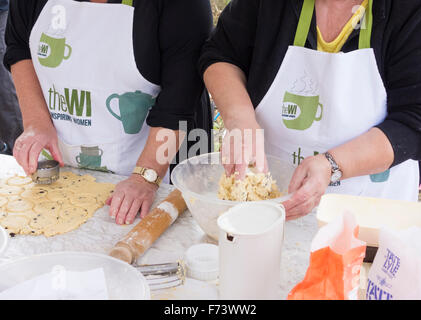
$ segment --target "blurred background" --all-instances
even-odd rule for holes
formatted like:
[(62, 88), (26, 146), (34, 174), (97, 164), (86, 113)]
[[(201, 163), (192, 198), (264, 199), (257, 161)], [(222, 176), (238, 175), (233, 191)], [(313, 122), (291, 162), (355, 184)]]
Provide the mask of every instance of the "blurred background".
[[(213, 127), (214, 131), (214, 151), (220, 151), (220, 148), (224, 131), (224, 127), (222, 118), (219, 113), (217, 106), (215, 106), (212, 99), (210, 100), (214, 107), (214, 123)], [(219, 17), (222, 11), (231, 0), (211, 0), (212, 12), (213, 10), (214, 24), (216, 25)]]

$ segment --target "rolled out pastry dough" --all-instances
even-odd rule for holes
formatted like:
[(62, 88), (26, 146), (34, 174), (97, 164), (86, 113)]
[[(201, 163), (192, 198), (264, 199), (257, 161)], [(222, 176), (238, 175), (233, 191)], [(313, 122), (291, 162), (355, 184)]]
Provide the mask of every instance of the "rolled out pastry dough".
[(29, 178), (16, 176), (0, 182), (0, 225), (7, 229), (10, 234), (44, 235), (48, 237), (68, 232), (77, 228), (87, 221), (100, 208), (104, 206), (105, 202), (114, 190), (115, 185), (106, 183), (97, 183), (95, 178), (89, 175), (80, 176), (70, 172), (62, 172), (59, 180), (51, 185), (35, 185)]

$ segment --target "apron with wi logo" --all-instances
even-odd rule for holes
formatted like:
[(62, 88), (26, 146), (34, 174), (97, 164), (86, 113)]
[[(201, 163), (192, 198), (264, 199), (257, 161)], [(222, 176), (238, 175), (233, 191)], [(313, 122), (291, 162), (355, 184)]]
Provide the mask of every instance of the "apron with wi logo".
[(148, 112), (154, 105), (161, 88), (145, 79), (139, 72), (135, 61), (132, 36), (134, 8), (131, 1), (123, 1), (123, 4), (104, 4), (66, 0), (50, 0), (46, 4), (32, 30), (30, 37), (30, 46), (33, 63), (50, 113), (59, 138), (59, 146), (66, 164), (75, 167), (112, 172), (123, 175), (130, 175), (145, 145), (150, 129), (145, 122)]
[[(375, 126), (383, 122), (387, 115), (387, 94), (377, 67), (374, 51), (371, 47), (372, 15), (372, 0), (369, 1), (369, 9), (365, 17), (366, 26), (360, 30), (359, 50), (348, 53), (327, 53), (304, 48), (315, 8), (314, 0), (304, 0), (303, 7), (294, 43), (288, 50), (276, 77), (270, 88), (256, 110), (257, 120), (265, 130), (266, 153), (283, 158), (298, 166), (304, 158), (318, 154), (345, 143), (363, 134)], [(400, 200), (418, 201), (418, 188), (419, 170), (417, 162), (409, 160), (385, 172), (369, 176), (362, 176), (344, 180), (328, 188), (327, 193), (348, 194)]]

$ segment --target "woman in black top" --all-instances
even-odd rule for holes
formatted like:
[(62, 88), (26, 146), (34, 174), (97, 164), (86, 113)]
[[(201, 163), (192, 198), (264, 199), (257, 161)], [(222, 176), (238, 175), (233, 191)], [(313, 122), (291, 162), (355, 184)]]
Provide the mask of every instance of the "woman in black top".
[[(0, 87), (0, 103), (1, 107), (0, 120), (0, 154), (4, 154), (11, 155), (15, 141), (22, 132), (22, 123), (21, 116), (13, 83), (9, 72), (5, 69), (3, 65), (0, 65), (0, 83), (2, 84)], [(6, 50), (6, 45), (4, 39), (5, 32), (8, 14), (9, 2), (8, 0), (0, 0), (0, 61), (2, 61)]]
[[(6, 34), (7, 50), (4, 61), (7, 68), (11, 69), (16, 87), (24, 122), (24, 132), (15, 144), (14, 155), (28, 175), (35, 171), (39, 154), (44, 148), (49, 150), (52, 156), (62, 164), (117, 173), (131, 177), (118, 184), (110, 202), (110, 214), (119, 224), (132, 223), (140, 209), (142, 218), (148, 213), (161, 179), (165, 177), (171, 160), (177, 150), (180, 136), (180, 121), (186, 122), (185, 128), (192, 128), (199, 109), (203, 86), (195, 66), (202, 44), (209, 34), (212, 24), (210, 5), (207, 0), (101, 0), (83, 1), (61, 0), (13, 0), (10, 5), (10, 12)], [(171, 146), (163, 151), (166, 136)]]
[[(225, 170), (229, 173), (237, 171), (244, 177), (245, 167), (265, 152), (281, 157), (298, 166), (288, 189), (296, 195), (285, 203), (289, 218), (308, 214), (318, 203), (322, 194), (329, 192), (416, 201), (419, 170), (415, 160), (421, 159), (421, 2), (417, 0), (348, 0), (344, 1), (322, 0), (233, 0), (221, 15), (218, 25), (203, 50), (200, 61), (200, 68), (208, 88), (220, 110), (228, 129), (253, 129), (256, 136), (260, 128), (265, 129), (265, 145), (243, 143), (243, 155), (235, 155), (226, 142), (223, 148), (224, 156), (229, 160)], [(347, 39), (339, 49), (341, 53), (320, 52), (323, 43), (339, 43), (343, 39)], [(344, 36), (346, 24), (354, 26), (349, 35)], [(265, 170), (263, 160), (260, 169)]]

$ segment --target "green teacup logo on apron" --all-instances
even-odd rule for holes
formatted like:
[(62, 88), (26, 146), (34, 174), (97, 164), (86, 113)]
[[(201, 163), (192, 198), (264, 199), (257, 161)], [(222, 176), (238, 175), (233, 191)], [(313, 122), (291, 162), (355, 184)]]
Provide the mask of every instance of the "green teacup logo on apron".
[[(121, 95), (117, 94), (113, 94), (107, 98), (106, 104), (108, 111), (117, 119), (122, 122), (124, 130), (126, 134), (136, 134), (140, 132), (143, 126), (143, 124), (150, 109), (155, 103), (155, 98), (148, 94), (139, 91), (133, 92), (128, 92)], [(112, 110), (111, 103), (114, 99), (118, 101), (120, 116)]]
[(290, 91), (285, 91), (282, 108), (282, 114), (283, 122), (288, 129), (301, 130), (306, 130), (310, 128), (315, 121), (321, 121), (323, 114), (323, 105), (319, 102), (319, 97), (316, 93), (317, 84), (305, 74), (302, 78), (296, 81)]
[(85, 168), (94, 170), (107, 171), (108, 171), (106, 167), (101, 167), (102, 158), (103, 152), (104, 151), (97, 146), (90, 147), (82, 146), (81, 147), (81, 153), (77, 156), (76, 157), (76, 161), (78, 164), (79, 168)]
[(61, 64), (63, 60), (66, 60), (70, 58), (72, 51), (71, 45), (66, 44), (66, 38), (61, 36), (57, 37), (52, 36), (42, 33), (38, 50), (38, 59), (41, 65), (51, 68), (56, 68)]
[(370, 175), (370, 178), (371, 182), (376, 183), (383, 183), (388, 181), (390, 176), (390, 169), (384, 172), (377, 174)]

